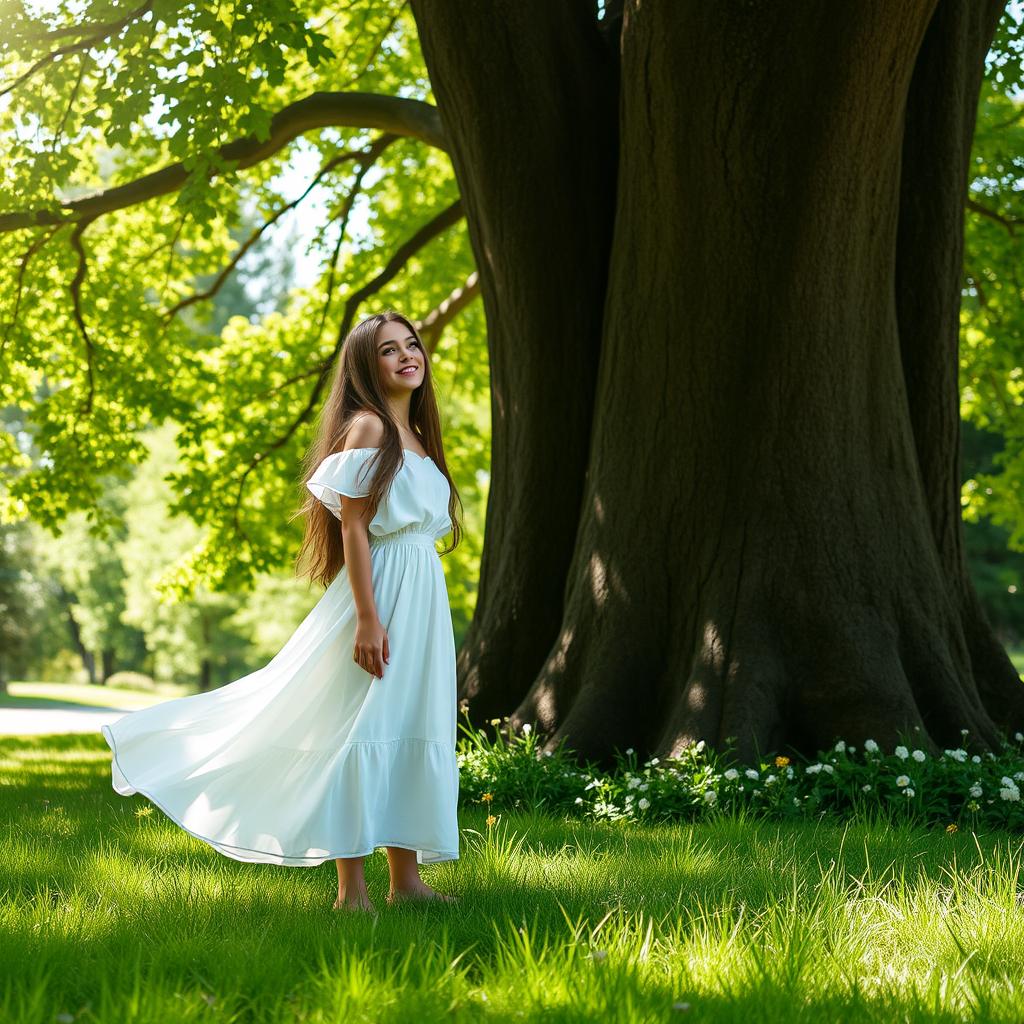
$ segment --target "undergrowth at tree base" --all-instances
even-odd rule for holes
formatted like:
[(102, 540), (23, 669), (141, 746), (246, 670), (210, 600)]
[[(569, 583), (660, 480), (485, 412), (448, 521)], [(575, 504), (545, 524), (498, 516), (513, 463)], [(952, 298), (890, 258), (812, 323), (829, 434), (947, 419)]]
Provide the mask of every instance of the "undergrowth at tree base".
[[(1024, 820), (1019, 786), (1024, 780), (1024, 733), (1002, 739), (999, 750), (972, 755), (962, 746), (931, 755), (906, 738), (889, 753), (869, 737), (859, 747), (841, 739), (813, 760), (796, 755), (769, 755), (755, 764), (739, 764), (728, 749), (716, 752), (701, 739), (672, 758), (651, 757), (640, 766), (634, 750), (614, 751), (615, 768), (607, 772), (580, 758), (562, 740), (553, 751), (544, 749), (545, 735), (527, 724), (516, 734), (509, 726), (509, 717), (492, 719), (487, 729), (473, 726), (463, 703), (457, 756), (460, 772), (460, 800), (464, 803), (483, 802), (493, 811), (487, 822), (494, 824), (501, 808), (527, 808), (597, 820), (694, 821), (740, 810), (768, 819), (805, 819), (829, 816), (875, 821), (884, 820), (944, 826), (948, 831), (990, 829), (1021, 830)], [(962, 730), (962, 743), (967, 744), (968, 730)]]

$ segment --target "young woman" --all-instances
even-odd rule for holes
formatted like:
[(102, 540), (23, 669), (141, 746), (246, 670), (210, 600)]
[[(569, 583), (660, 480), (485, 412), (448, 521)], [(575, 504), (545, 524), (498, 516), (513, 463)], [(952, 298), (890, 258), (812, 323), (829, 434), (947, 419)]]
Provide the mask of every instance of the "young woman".
[(389, 904), (406, 899), (450, 900), (421, 881), (418, 865), (458, 859), (455, 646), (446, 583), (435, 542), (453, 532), (452, 551), (461, 538), (457, 492), (445, 465), (428, 355), (411, 321), (391, 310), (364, 319), (346, 336), (332, 390), (320, 414), (317, 435), (304, 466), (306, 534), (296, 562), (302, 574), (327, 585), (326, 592), (267, 666), (216, 690), (168, 701), (127, 715), (101, 730), (112, 750), (113, 787), (121, 795), (144, 794), (182, 828), (234, 860), (312, 867), (336, 859), (338, 878), (337, 908), (373, 910), (363, 872), (363, 858), (384, 845), (390, 868)]

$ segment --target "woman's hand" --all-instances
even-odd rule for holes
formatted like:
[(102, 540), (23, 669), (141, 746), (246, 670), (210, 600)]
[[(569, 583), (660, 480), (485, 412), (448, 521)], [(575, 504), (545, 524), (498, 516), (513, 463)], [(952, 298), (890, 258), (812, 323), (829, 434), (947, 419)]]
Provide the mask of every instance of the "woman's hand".
[(384, 664), (388, 663), (390, 654), (387, 632), (376, 616), (371, 619), (357, 620), (353, 658), (356, 663), (375, 677), (383, 679)]

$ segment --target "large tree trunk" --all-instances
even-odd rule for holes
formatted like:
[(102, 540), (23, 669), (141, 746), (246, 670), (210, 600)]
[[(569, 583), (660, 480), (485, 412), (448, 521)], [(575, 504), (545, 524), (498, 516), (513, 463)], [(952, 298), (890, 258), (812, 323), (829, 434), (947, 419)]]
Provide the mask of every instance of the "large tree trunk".
[[(892, 743), (900, 730), (916, 730), (919, 745), (959, 744), (963, 727), (980, 746), (997, 741), (997, 726), (1020, 722), (1019, 682), (1006, 676), (966, 576), (958, 501), (956, 339), (966, 161), (982, 59), (995, 24), (993, 8), (933, 1), (774, 5), (628, 2), (622, 22), (618, 160), (598, 167), (601, 106), (585, 104), (608, 80), (583, 6), (520, 4), (487, 12), (445, 0), (416, 15), (472, 227), (495, 369), (494, 470), (478, 617), (461, 669), (474, 720), (509, 710), (530, 678), (512, 720), (536, 722), (585, 756), (605, 761), (615, 746), (670, 753), (701, 737), (719, 746), (734, 737), (741, 757), (790, 745), (810, 750), (841, 737)], [(596, 201), (617, 170), (614, 234), (595, 224), (609, 204)], [(566, 160), (561, 131), (582, 119), (583, 152)], [(907, 159), (904, 139), (926, 139), (932, 155)], [(983, 699), (1005, 695), (1011, 712), (995, 718)], [(577, 514), (574, 547), (563, 578), (570, 516)], [(581, 371), (592, 366), (601, 340), (596, 392)], [(946, 168), (938, 178), (924, 180), (929, 159)], [(925, 197), (924, 214), (902, 208)], [(596, 56), (580, 62), (580, 39)], [(924, 246), (931, 261), (911, 267)]]
[(413, 8), (464, 201), (487, 314), (492, 404), (491, 481), (486, 515), (487, 527), (474, 620), (459, 651), (460, 692), (469, 697), (477, 721), (511, 711), (526, 692), (558, 634), (566, 575), (577, 530), (593, 412), (593, 393), (600, 355), (602, 307), (613, 214), (617, 137), (615, 59), (601, 35), (590, 4), (527, 0), (480, 4), (457, 0), (413, 0)]

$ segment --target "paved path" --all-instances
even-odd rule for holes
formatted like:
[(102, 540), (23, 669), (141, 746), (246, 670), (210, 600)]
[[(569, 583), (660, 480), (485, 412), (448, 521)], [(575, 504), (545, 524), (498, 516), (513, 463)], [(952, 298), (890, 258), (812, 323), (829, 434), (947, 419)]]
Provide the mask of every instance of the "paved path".
[(111, 708), (92, 708), (83, 707), (71, 709), (0, 708), (0, 735), (35, 735), (49, 733), (98, 733), (102, 724), (112, 723), (127, 713), (127, 709)]

